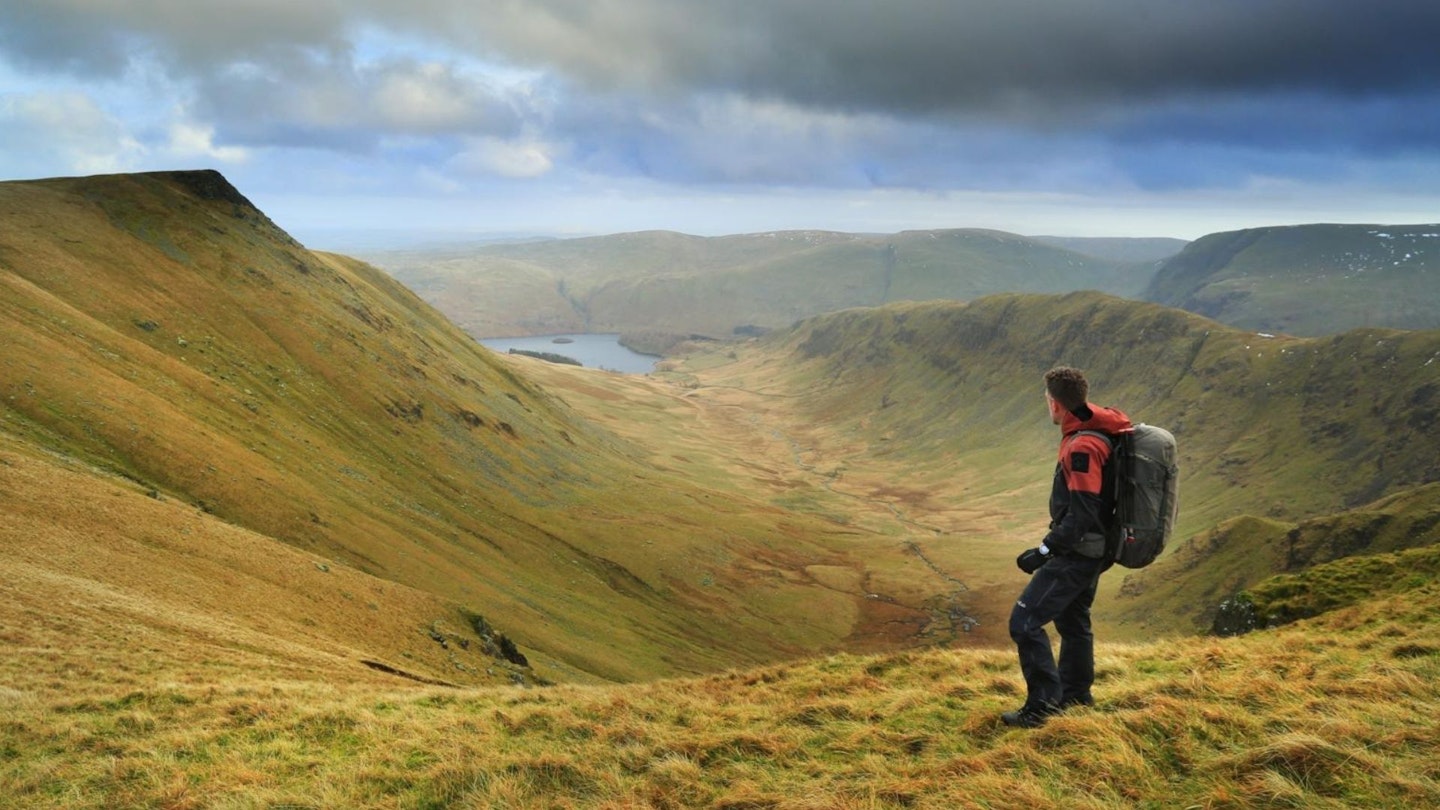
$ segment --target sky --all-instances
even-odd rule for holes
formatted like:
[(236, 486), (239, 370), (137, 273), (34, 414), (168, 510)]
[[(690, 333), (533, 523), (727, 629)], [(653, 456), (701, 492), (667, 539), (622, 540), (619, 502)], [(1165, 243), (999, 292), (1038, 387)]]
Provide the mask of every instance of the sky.
[(1247, 227), (1318, 222), (1440, 223), (1440, 4), (1431, 0), (600, 0), (6, 0), (0, 14), (0, 176), (2, 180), (196, 168), (216, 168), (276, 222), (312, 248), (384, 247), (442, 238), (536, 235), (572, 236), (659, 229), (706, 235), (802, 229), (884, 233), (913, 229), (981, 227), (1034, 235), (1194, 237)]

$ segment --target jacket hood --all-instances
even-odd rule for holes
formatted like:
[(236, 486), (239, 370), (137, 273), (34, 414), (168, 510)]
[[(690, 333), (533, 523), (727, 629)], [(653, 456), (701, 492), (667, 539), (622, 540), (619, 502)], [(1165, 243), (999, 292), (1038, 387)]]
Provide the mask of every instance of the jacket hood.
[(1066, 412), (1063, 417), (1061, 426), (1063, 434), (1067, 436), (1082, 430), (1092, 430), (1110, 434), (1116, 434), (1130, 431), (1134, 428), (1127, 415), (1116, 409), (1087, 404), (1084, 408), (1075, 409), (1082, 415), (1088, 411), (1090, 415), (1088, 419), (1083, 419), (1074, 412)]

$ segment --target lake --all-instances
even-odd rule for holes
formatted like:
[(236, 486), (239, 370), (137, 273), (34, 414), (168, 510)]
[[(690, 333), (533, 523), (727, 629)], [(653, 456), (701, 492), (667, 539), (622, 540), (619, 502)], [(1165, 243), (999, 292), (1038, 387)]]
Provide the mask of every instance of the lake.
[(561, 355), (575, 359), (587, 368), (602, 369), (626, 373), (645, 374), (653, 371), (655, 364), (660, 358), (635, 352), (621, 345), (618, 334), (591, 334), (587, 333), (522, 337), (488, 338), (479, 341), (482, 345), (496, 352), (507, 353), (512, 349)]

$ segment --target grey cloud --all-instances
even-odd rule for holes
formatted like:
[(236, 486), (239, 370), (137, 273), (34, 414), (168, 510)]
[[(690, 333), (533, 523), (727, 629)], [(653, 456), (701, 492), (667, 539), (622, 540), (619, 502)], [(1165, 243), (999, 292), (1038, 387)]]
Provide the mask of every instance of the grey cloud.
[[(791, 0), (717, 3), (706, 0), (651, 0), (598, 4), (576, 0), (532, 0), (526, 3), (480, 4), (454, 35), (474, 39), (519, 61), (552, 66), (591, 86), (735, 92), (830, 108), (879, 110), (909, 114), (983, 112), (1040, 116), (1057, 107), (1068, 110), (1090, 103), (1142, 102), (1173, 95), (1213, 95), (1281, 90), (1343, 95), (1393, 92), (1430, 85), (1440, 73), (1440, 5), (1412, 0), (1261, 0), (1206, 0), (1197, 3), (1162, 0), (912, 0), (886, 3)], [(423, 7), (438, 15), (466, 17), (454, 7), (432, 0)]]
[(481, 78), (468, 76), (449, 65), (395, 59), (359, 66), (346, 59), (319, 58), (312, 56), (290, 60), (283, 70), (253, 68), (209, 76), (202, 80), (196, 98), (196, 110), (217, 124), (225, 136), (244, 143), (338, 148), (356, 150), (371, 149), (380, 139), (391, 136), (438, 137), (466, 134), (483, 134), (502, 137), (517, 133), (528, 111), (529, 99), (492, 86)]
[[(1439, 152), (1440, 4), (1415, 0), (728, 0), (314, 0), (136, 0), (99, 9), (85, 0), (10, 0), (0, 24), (0, 58), (26, 67), (86, 75), (119, 75), (137, 60), (151, 60), (187, 91), (188, 111), (215, 125), (220, 142), (317, 147), (362, 153), (395, 138), (425, 141), (408, 147), (433, 166), (458, 153), (465, 136), (513, 137), (523, 132), (557, 144), (580, 169), (685, 182), (1020, 188), (1097, 183), (1151, 187), (1237, 185), (1256, 172), (1308, 176), (1324, 173), (1325, 153)], [(367, 28), (449, 46), (451, 60), (438, 65), (403, 56), (363, 53)], [(547, 91), (536, 96), (494, 85), (464, 67), (466, 61), (536, 70)], [(1170, 166), (1186, 151), (1214, 159), (1218, 168)], [(1305, 159), (1273, 157), (1297, 149)]]
[(214, 123), (223, 140), (249, 145), (291, 145), (362, 151), (391, 136), (508, 135), (518, 130), (528, 100), (447, 63), (381, 54), (361, 59), (355, 39), (366, 18), (360, 4), (282, 0), (140, 0), (99, 8), (83, 0), (11, 0), (15, 7), (0, 19), (0, 57), (28, 69), (121, 80), (132, 67), (147, 75), (156, 68), (174, 82), (173, 92), (189, 111)]
[(1425, 93), (1386, 97), (1380, 95), (1350, 99), (1326, 99), (1310, 94), (1276, 94), (1239, 97), (1205, 103), (1177, 102), (1158, 104), (1133, 112), (1122, 121), (1115, 122), (1110, 130), (1120, 144), (1145, 143), (1165, 140), (1201, 142), (1271, 150), (1344, 151), (1387, 153), (1440, 150), (1440, 86)]
[(8, 54), (15, 62), (39, 68), (85, 75), (117, 76), (140, 53), (147, 53), (180, 69), (207, 72), (240, 61), (265, 62), (296, 48), (342, 50), (346, 47), (346, 15), (338, 2), (293, 2), (289, 0), (193, 0), (187, 3), (170, 0), (137, 0), (99, 5), (85, 0), (7, 0), (5, 15), (0, 18), (0, 54)]
[(1069, 110), (1091, 103), (1141, 102), (1169, 96), (1291, 91), (1353, 96), (1429, 87), (1440, 74), (1440, 4), (1407, 0), (1083, 0), (731, 0), (630, 0), (598, 4), (587, 0), (353, 0), (346, 2), (138, 0), (102, 11), (80, 0), (11, 0), (0, 34), (0, 46), (16, 58), (57, 68), (114, 70), (137, 39), (186, 69), (214, 72), (222, 65), (280, 59), (290, 50), (343, 51), (360, 27), (372, 25), (454, 42), (479, 56), (561, 73), (582, 86), (624, 91), (729, 92), (828, 108), (909, 114), (985, 112), (1041, 116), (1057, 107)]
[(81, 10), (56, 4), (49, 4), (35, 0), (19, 0), (7, 9), (0, 25), (0, 54), (17, 64), (28, 67), (85, 75), (113, 75), (123, 71), (130, 58), (123, 40), (104, 27), (87, 23)]

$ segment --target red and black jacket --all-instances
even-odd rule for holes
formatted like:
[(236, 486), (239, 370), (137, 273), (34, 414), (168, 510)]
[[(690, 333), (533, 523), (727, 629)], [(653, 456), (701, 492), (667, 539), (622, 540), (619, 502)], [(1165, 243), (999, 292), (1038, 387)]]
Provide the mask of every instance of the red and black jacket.
[(1067, 553), (1075, 550), (1087, 534), (1103, 533), (1108, 516), (1114, 512), (1114, 494), (1110, 492), (1103, 469), (1111, 454), (1111, 446), (1106, 440), (1087, 431), (1114, 435), (1130, 431), (1134, 426), (1122, 411), (1087, 404), (1064, 414), (1061, 425), (1062, 435), (1049, 504), (1051, 525), (1043, 544), (1055, 553)]

